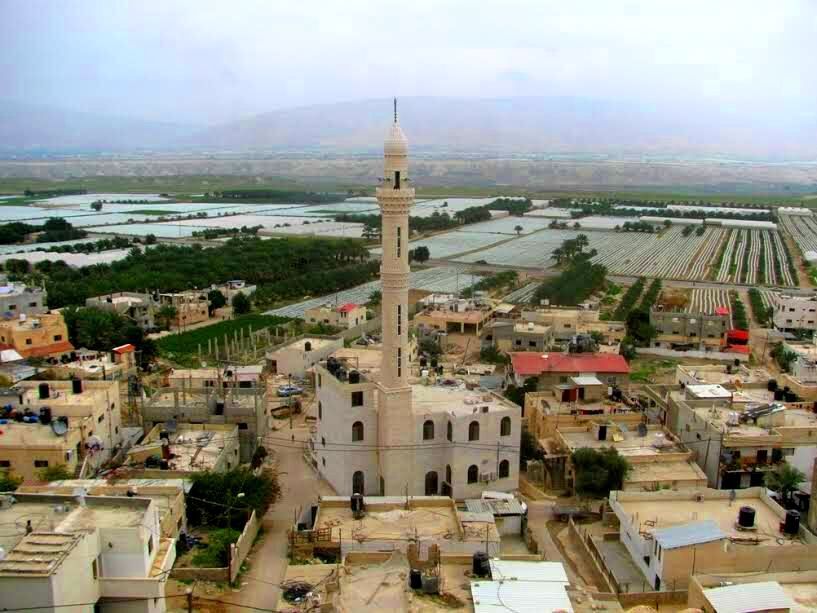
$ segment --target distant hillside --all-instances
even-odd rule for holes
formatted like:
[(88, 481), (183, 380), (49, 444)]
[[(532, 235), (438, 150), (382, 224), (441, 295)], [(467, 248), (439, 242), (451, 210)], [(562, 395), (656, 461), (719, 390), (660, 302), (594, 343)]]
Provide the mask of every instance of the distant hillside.
[(194, 133), (194, 127), (173, 124), (71, 111), (36, 105), (27, 105), (0, 99), (0, 152), (7, 153), (38, 151), (74, 152), (127, 151), (173, 147)]
[[(705, 116), (693, 110), (680, 114), (616, 102), (571, 98), (458, 99), (446, 98), (406, 98), (399, 101), (401, 122), (415, 151), (474, 153), (557, 153), (683, 155), (702, 156), (725, 155), (770, 159), (817, 159), (817, 117), (807, 120), (767, 117), (761, 122), (743, 122), (726, 114)], [(205, 130), (195, 135), (188, 144), (215, 150), (247, 151), (251, 150), (318, 149), (331, 151), (372, 150), (379, 148), (391, 114), (391, 100), (358, 101), (280, 110)]]

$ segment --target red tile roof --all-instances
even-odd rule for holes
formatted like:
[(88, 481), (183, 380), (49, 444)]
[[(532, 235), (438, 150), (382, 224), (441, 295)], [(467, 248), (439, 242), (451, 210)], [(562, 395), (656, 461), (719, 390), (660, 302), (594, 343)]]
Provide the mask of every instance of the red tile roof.
[(739, 329), (732, 329), (727, 332), (727, 338), (730, 340), (738, 340), (749, 341), (749, 332), (745, 330)]
[(74, 350), (74, 346), (68, 341), (61, 341), (52, 344), (18, 350), (21, 355), (26, 358), (33, 357), (43, 357), (55, 354), (60, 354), (69, 352)]
[(724, 306), (717, 306), (714, 311), (716, 315), (728, 315), (730, 312), (729, 308)]
[(520, 376), (538, 375), (544, 372), (563, 373), (630, 373), (630, 368), (626, 361), (621, 355), (611, 354), (585, 354), (553, 353), (543, 354), (532, 352), (511, 352), (511, 360), (513, 371)]
[(747, 345), (728, 345), (725, 350), (728, 353), (735, 353), (748, 354), (751, 352), (751, 348)]
[(119, 346), (113, 348), (112, 351), (119, 354), (128, 353), (135, 351), (135, 346), (131, 344), (127, 344)]
[(339, 307), (338, 310), (340, 312), (349, 312), (359, 307), (358, 306), (358, 305), (354, 303), (348, 303)]

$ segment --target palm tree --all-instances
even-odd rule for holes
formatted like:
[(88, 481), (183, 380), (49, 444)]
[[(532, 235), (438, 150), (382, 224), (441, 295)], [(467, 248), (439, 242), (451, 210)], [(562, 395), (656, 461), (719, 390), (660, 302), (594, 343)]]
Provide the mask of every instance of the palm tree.
[(552, 253), (552, 257), (556, 260), (557, 264), (560, 264), (564, 256), (564, 252), (562, 248), (556, 248)]
[(792, 492), (798, 489), (799, 485), (806, 480), (805, 474), (797, 468), (785, 462), (775, 468), (775, 470), (767, 474), (766, 479), (766, 485), (771, 489), (780, 492), (782, 498), (784, 503), (788, 501)]
[(520, 225), (516, 225), (514, 229), (518, 236), (520, 235), (523, 230), (523, 227)]

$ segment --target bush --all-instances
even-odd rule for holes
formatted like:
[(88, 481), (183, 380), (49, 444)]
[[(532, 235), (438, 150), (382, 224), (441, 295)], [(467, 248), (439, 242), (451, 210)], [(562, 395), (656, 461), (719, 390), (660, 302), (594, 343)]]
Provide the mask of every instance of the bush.
[(253, 509), (260, 518), (281, 494), (276, 474), (268, 469), (256, 476), (248, 467), (240, 467), (223, 473), (198, 473), (192, 476), (193, 483), (187, 501), (187, 517), (192, 526), (207, 525), (215, 527), (242, 527)]
[(480, 361), (485, 363), (496, 364), (507, 364), (511, 361), (508, 356), (500, 351), (494, 346), (484, 348), (480, 352)]
[(607, 270), (604, 266), (595, 264), (585, 260), (581, 260), (572, 264), (557, 277), (551, 279), (540, 286), (535, 293), (531, 301), (532, 304), (539, 304), (540, 300), (547, 299), (554, 305), (574, 306), (583, 301), (603, 286)]
[(239, 293), (234, 296), (232, 300), (232, 304), (233, 310), (236, 315), (243, 315), (249, 313), (251, 309), (251, 303), (249, 298), (243, 293)]
[(46, 482), (59, 481), (70, 479), (74, 477), (64, 464), (59, 464), (57, 465), (51, 466), (44, 468), (38, 472), (38, 478), (42, 481)]
[(208, 536), (208, 542), (206, 548), (196, 553), (192, 559), (192, 565), (203, 568), (222, 568), (227, 566), (229, 562), (229, 553), (230, 545), (236, 542), (240, 535), (239, 531), (228, 528), (212, 531)]
[(16, 477), (6, 472), (0, 472), (0, 492), (8, 492), (15, 491), (19, 486), (23, 480), (22, 478)]

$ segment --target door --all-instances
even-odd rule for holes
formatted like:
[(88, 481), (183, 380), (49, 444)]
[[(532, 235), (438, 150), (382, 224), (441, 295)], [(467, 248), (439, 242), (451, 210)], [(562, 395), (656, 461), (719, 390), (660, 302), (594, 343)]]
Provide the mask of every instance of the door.
[(757, 451), (756, 459), (758, 464), (766, 464), (768, 460), (768, 450), (762, 449)]
[(354, 494), (365, 494), (364, 488), (365, 482), (364, 473), (361, 471), (356, 471), (353, 475), (352, 490)]
[(426, 474), (425, 479), (425, 496), (433, 496), (438, 494), (438, 476), (436, 471), (431, 471)]
[(763, 486), (765, 474), (761, 471), (756, 471), (749, 473), (750, 481), (750, 487), (758, 487)]
[(579, 400), (584, 400), (585, 398), (585, 389), (584, 387), (580, 387), (579, 389), (578, 387), (578, 396)]
[(740, 478), (741, 473), (734, 471), (728, 471), (723, 473), (721, 483), (721, 489), (741, 489)]

